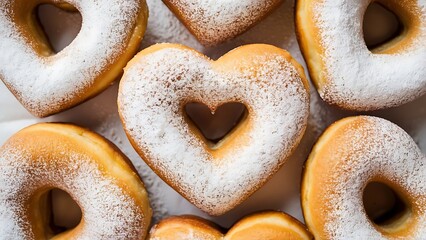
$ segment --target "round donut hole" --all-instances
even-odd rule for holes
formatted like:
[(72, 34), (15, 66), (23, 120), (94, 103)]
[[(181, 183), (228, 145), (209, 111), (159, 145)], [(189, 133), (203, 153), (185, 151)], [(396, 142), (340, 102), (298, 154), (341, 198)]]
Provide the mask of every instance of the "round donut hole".
[(403, 224), (408, 218), (410, 214), (410, 210), (409, 207), (401, 197), (391, 188), (385, 184), (380, 182), (370, 182), (365, 188), (363, 194), (363, 202), (365, 211), (369, 219), (379, 228), (386, 232), (387, 231), (387, 227), (392, 225), (394, 227), (397, 225)]
[(49, 214), (48, 218), (50, 220), (48, 224), (51, 231), (53, 235), (57, 235), (68, 230), (74, 229), (81, 221), (82, 217), (82, 212), (79, 206), (72, 198), (68, 193), (60, 189), (56, 188), (47, 192), (48, 209), (46, 214)]
[(404, 31), (404, 27), (401, 21), (396, 14), (379, 3), (375, 2), (369, 5), (365, 13), (363, 23), (363, 30), (364, 40), (367, 48), (371, 51), (393, 40), (400, 35)]
[(50, 4), (42, 4), (37, 6), (35, 10), (35, 15), (37, 19), (39, 25), (46, 38), (47, 42), (51, 49), (53, 53), (58, 53), (70, 44), (76, 37), (81, 30), (82, 22), (82, 16), (76, 9), (69, 5), (57, 6)]
[(204, 138), (207, 144), (210, 148), (214, 149), (219, 147), (222, 139), (233, 132), (243, 120), (247, 117), (248, 113), (247, 109), (243, 103), (234, 102), (226, 103), (220, 106), (213, 112), (209, 107), (202, 103), (196, 102), (186, 103), (184, 107), (184, 113), (189, 124), (196, 127)]

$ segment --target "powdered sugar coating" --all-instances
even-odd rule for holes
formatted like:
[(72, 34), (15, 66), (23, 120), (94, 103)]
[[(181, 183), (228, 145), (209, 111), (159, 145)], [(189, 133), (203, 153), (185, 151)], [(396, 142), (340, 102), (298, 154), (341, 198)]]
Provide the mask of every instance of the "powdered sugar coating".
[(262, 18), (273, 8), (279, 4), (282, 0), (241, 0), (237, 1), (231, 0), (163, 0), (166, 4), (170, 5), (185, 22), (200, 41), (204, 44), (209, 45), (213, 45), (234, 37), (243, 32)]
[(409, 31), (417, 32), (411, 41), (404, 42), (403, 50), (390, 54), (374, 54), (368, 50), (363, 38), (362, 23), (363, 16), (371, 0), (359, 0), (355, 1), (341, 0), (326, 0), (313, 2), (312, 13), (314, 18), (313, 23), (318, 28), (320, 38), (318, 43), (324, 51), (320, 56), (324, 69), (320, 74), (325, 74), (319, 78), (325, 78), (318, 90), (322, 98), (331, 103), (347, 108), (357, 110), (372, 110), (397, 106), (410, 101), (426, 93), (426, 0), (405, 1), (396, 1), (398, 6), (407, 9), (413, 15), (414, 21), (419, 21), (418, 26), (406, 26)]
[[(4, 239), (34, 239), (32, 228), (35, 225), (30, 223), (28, 211), (35, 211), (32, 208), (28, 209), (28, 203), (37, 191), (48, 188), (59, 188), (69, 193), (72, 198), (77, 202), (83, 212), (82, 221), (74, 232), (74, 239), (140, 239), (145, 233), (146, 227), (143, 220), (145, 214), (135, 200), (127, 195), (127, 190), (120, 186), (117, 179), (106, 175), (104, 169), (81, 151), (75, 151), (67, 145), (63, 145), (62, 158), (47, 160), (40, 156), (34, 156), (34, 152), (28, 150), (28, 143), (16, 138), (12, 144), (7, 144), (0, 149), (0, 236)], [(49, 155), (45, 149), (41, 148), (42, 155)]]
[[(27, 109), (37, 116), (45, 116), (61, 110), (61, 106), (72, 103), (91, 90), (86, 90), (96, 84), (99, 77), (109, 71), (106, 67), (115, 62), (128, 47), (131, 35), (136, 26), (137, 19), (145, 7), (143, 0), (136, 0), (122, 1), (118, 0), (66, 0), (80, 11), (83, 18), (82, 28), (73, 42), (59, 53), (49, 56), (41, 56), (35, 52), (32, 46), (41, 45), (26, 37), (13, 19), (17, 1), (0, 1), (0, 8), (0, 61), (0, 77)], [(105, 79), (111, 82), (115, 79)]]
[(324, 159), (324, 161), (336, 161), (335, 167), (325, 172), (317, 173), (325, 177), (324, 183), (314, 183), (320, 184), (328, 194), (321, 196), (328, 211), (324, 210), (325, 226), (326, 239), (393, 239), (392, 234), (386, 236), (377, 231), (366, 215), (363, 203), (363, 190), (369, 181), (379, 176), (404, 189), (404, 194), (408, 194), (411, 207), (416, 213), (409, 216), (415, 219), (407, 226), (414, 230), (402, 239), (426, 239), (426, 158), (409, 135), (396, 125), (386, 120), (374, 117), (361, 117), (363, 122), (357, 121), (345, 128), (345, 132), (338, 138), (342, 145), (334, 148), (334, 159)]
[[(308, 94), (296, 69), (289, 61), (278, 54), (258, 54), (253, 66), (248, 65), (243, 71), (236, 67), (226, 72), (215, 69), (210, 60), (190, 49), (182, 49), (170, 47), (155, 51), (132, 62), (126, 70), (121, 82), (118, 99), (120, 112), (126, 131), (137, 149), (143, 153), (148, 164), (178, 191), (199, 208), (213, 215), (223, 214), (239, 203), (260, 186), (281, 166), (299, 141), (305, 129), (309, 107)], [(182, 100), (189, 99), (204, 103), (212, 109), (226, 102), (240, 102), (246, 105), (249, 112), (250, 131), (244, 134), (244, 141), (233, 144), (231, 150), (216, 160), (205, 150), (203, 142), (193, 135), (181, 111)]]

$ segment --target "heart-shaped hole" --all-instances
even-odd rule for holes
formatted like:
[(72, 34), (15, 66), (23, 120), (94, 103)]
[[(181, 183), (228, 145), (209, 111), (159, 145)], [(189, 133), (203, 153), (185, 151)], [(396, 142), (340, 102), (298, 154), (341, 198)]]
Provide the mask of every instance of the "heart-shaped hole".
[(70, 44), (76, 37), (80, 31), (82, 24), (82, 17), (80, 13), (75, 9), (70, 6), (66, 5), (63, 9), (51, 4), (43, 4), (38, 6), (35, 10), (35, 14), (41, 29), (44, 32), (46, 40), (50, 46), (52, 51), (55, 53), (59, 52)]
[(363, 202), (366, 213), (370, 220), (377, 226), (387, 232), (389, 226), (395, 227), (397, 225), (403, 224), (410, 214), (410, 208), (402, 198), (391, 188), (385, 184), (380, 182), (371, 182), (365, 187), (363, 195)]
[(364, 16), (363, 27), (364, 40), (369, 50), (379, 47), (391, 41), (400, 35), (403, 31), (404, 27), (402, 23), (396, 14), (378, 3), (373, 3), (368, 6)]
[(190, 125), (194, 125), (204, 137), (209, 147), (213, 149), (218, 147), (219, 143), (228, 135), (234, 131), (237, 127), (246, 117), (248, 113), (247, 109), (244, 104), (238, 103), (236, 102), (226, 103), (220, 106), (214, 111), (213, 111), (203, 103), (192, 102), (185, 105), (185, 113)]

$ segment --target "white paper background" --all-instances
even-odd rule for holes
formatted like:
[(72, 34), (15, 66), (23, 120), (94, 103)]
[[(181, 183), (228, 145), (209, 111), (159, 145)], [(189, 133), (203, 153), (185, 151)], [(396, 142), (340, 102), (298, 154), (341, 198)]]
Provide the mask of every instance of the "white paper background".
[[(125, 135), (117, 113), (116, 99), (117, 93), (117, 83), (95, 98), (72, 109), (45, 119), (39, 119), (32, 116), (26, 111), (1, 82), (0, 85), (0, 144), (7, 140), (12, 134), (24, 127), (37, 122), (71, 122), (92, 129), (109, 139), (121, 148), (129, 157), (137, 168), (143, 179), (150, 194), (150, 200), (155, 213), (153, 220), (157, 221), (166, 216), (184, 214), (195, 214), (212, 220), (223, 227), (228, 227), (241, 217), (252, 212), (271, 209), (284, 211), (303, 221), (299, 200), (302, 165), (315, 141), (324, 128), (334, 121), (343, 117), (362, 113), (346, 112), (330, 107), (321, 101), (312, 86), (311, 109), (311, 114), (307, 131), (298, 149), (282, 168), (268, 183), (242, 204), (225, 215), (218, 217), (211, 217), (198, 210), (169, 187), (150, 170), (132, 148)], [(166, 42), (181, 43), (197, 49), (214, 59), (234, 48), (241, 45), (251, 43), (269, 43), (288, 50), (298, 61), (305, 65), (297, 44), (295, 36), (293, 18), (293, 1), (287, 1), (262, 22), (246, 33), (231, 41), (217, 47), (203, 48), (164, 5), (160, 0), (148, 0), (150, 15), (148, 27), (141, 49), (158, 42)], [(397, 108), (369, 113), (363, 113), (383, 117), (392, 121), (406, 130), (418, 144), (424, 153), (426, 152), (426, 95), (413, 102)], [(40, 16), (49, 32), (54, 35), (51, 40), (53, 45), (60, 48), (68, 43), (77, 32), (80, 19), (77, 14), (62, 20), (65, 14), (52, 8), (41, 8)], [(66, 29), (64, 33), (57, 34), (62, 27)]]

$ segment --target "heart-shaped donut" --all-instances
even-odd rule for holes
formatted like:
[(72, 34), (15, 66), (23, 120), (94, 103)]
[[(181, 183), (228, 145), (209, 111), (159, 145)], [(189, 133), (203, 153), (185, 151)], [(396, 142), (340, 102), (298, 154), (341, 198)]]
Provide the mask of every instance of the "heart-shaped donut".
[(148, 239), (153, 240), (192, 240), (196, 239), (203, 240), (244, 240), (251, 239), (274, 240), (290, 239), (297, 240), (309, 240), (314, 238), (312, 236), (303, 224), (285, 213), (269, 211), (253, 214), (238, 221), (225, 235), (212, 223), (203, 219), (193, 216), (175, 216), (163, 220), (151, 228), (150, 235)]
[(258, 22), (262, 19), (282, 2), (282, 0), (241, 0), (237, 1), (221, 0), (170, 0), (162, 0), (176, 15), (200, 42), (205, 45), (214, 45), (232, 38), (242, 33)]
[[(212, 215), (220, 215), (231, 209), (240, 203), (261, 186), (277, 171), (298, 144), (305, 130), (309, 111), (309, 98), (308, 85), (302, 68), (286, 51), (269, 45), (259, 44), (243, 46), (228, 53), (215, 62), (196, 51), (180, 45), (170, 44), (158, 44), (144, 50), (130, 61), (121, 80), (118, 99), (119, 112), (126, 132), (133, 146), (152, 169), (178, 192), (199, 208)], [(206, 105), (214, 112), (217, 107), (228, 102), (238, 102), (244, 104), (248, 113), (233, 131), (216, 144), (208, 143), (183, 113), (185, 105), (192, 102), (200, 102)]]
[[(148, 12), (145, 0), (131, 0), (127, 1), (113, 0), (69, 0), (63, 1), (49, 0), (45, 1), (35, 0), (17, 0), (13, 1), (0, 1), (0, 78), (25, 107), (29, 111), (35, 116), (44, 117), (59, 112), (76, 105), (102, 91), (121, 73), (122, 69), (138, 48), (146, 27)], [(37, 6), (46, 3), (69, 9), (71, 4), (81, 13), (83, 20), (80, 32), (71, 44), (57, 54), (53, 52), (33, 13)]]

